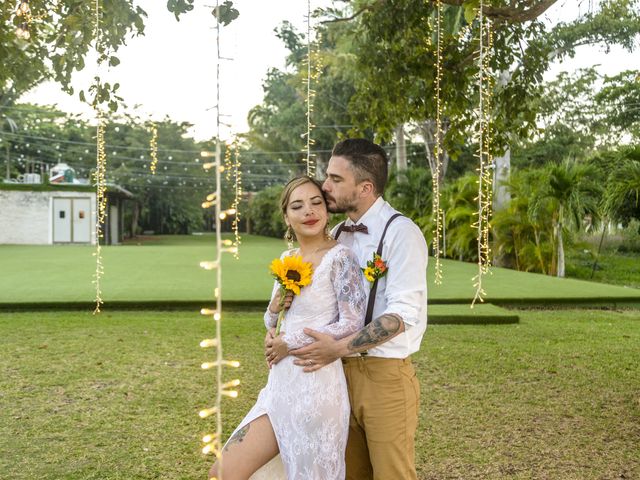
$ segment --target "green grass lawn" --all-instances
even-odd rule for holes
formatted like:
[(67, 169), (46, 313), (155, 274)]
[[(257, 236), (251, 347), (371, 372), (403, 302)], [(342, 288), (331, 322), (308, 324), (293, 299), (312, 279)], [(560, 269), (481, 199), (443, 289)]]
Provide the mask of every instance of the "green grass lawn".
[(568, 253), (567, 264), (567, 276), (575, 278), (635, 288), (640, 288), (640, 254), (627, 252), (621, 253), (614, 250), (603, 251), (598, 259), (596, 269), (592, 276), (593, 267), (595, 255), (594, 251), (587, 249), (579, 251), (572, 251)]
[[(640, 479), (640, 403), (637, 396), (640, 389), (640, 319), (637, 311), (564, 310), (560, 311), (520, 311), (520, 325), (429, 326), (421, 352), (414, 357), (422, 387), (421, 415), (417, 447), (417, 462), (420, 479)], [(191, 312), (111, 312), (95, 316), (82, 312), (0, 313), (0, 477), (15, 480), (205, 479), (210, 460), (199, 453), (199, 437), (213, 427), (212, 422), (197, 418), (197, 411), (210, 403), (215, 391), (213, 373), (200, 370), (198, 365), (214, 354), (197, 346), (200, 340), (211, 335), (212, 321)], [(261, 349), (263, 330), (259, 313), (236, 312), (225, 315), (223, 331), (226, 357), (242, 361), (240, 369), (227, 372), (227, 379), (241, 378), (240, 398), (224, 402), (225, 431), (227, 435), (252, 405), (267, 376)]]
[[(198, 268), (200, 260), (214, 259), (213, 236), (169, 237), (158, 236), (145, 238), (140, 245), (132, 244), (104, 247), (103, 299), (108, 302), (151, 302), (210, 301), (214, 286), (214, 274)], [(0, 304), (51, 302), (91, 302), (95, 295), (92, 277), (95, 270), (94, 248), (84, 246), (19, 246), (1, 245), (0, 250)], [(522, 302), (526, 304), (550, 303), (566, 301), (591, 302), (626, 299), (640, 302), (640, 290), (569, 279), (562, 279), (495, 268), (484, 281), (489, 303)], [(223, 257), (223, 299), (231, 301), (265, 301), (271, 292), (272, 280), (267, 269), (269, 262), (283, 250), (285, 242), (275, 239), (253, 236), (244, 236), (239, 261), (227, 254)], [(472, 278), (477, 273), (477, 265), (445, 260), (443, 264), (444, 284), (439, 286), (433, 285), (433, 260), (427, 273), (429, 280), (429, 298), (431, 303), (470, 303), (474, 293)]]

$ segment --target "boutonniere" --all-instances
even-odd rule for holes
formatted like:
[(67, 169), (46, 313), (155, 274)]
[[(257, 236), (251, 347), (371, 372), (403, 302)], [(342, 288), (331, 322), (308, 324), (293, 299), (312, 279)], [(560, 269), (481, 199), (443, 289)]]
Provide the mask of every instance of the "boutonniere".
[(367, 280), (372, 283), (376, 280), (385, 276), (388, 270), (386, 263), (381, 257), (381, 256), (374, 252), (373, 256), (373, 260), (367, 261), (367, 267), (362, 269), (364, 275)]

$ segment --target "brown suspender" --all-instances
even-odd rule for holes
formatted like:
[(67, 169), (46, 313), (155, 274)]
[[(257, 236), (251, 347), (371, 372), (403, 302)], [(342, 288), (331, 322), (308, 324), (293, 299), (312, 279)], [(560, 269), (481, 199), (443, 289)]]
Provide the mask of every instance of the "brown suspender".
[[(371, 287), (371, 291), (370, 291), (365, 319), (364, 323), (367, 325), (372, 321), (373, 310), (375, 302), (376, 292), (377, 291), (378, 279), (375, 279)], [(399, 213), (396, 213), (388, 220), (386, 224), (379, 242), (377, 253), (380, 257), (382, 254), (383, 244), (386, 233), (389, 226), (396, 218), (403, 215)], [(338, 228), (335, 235), (335, 239), (337, 240), (343, 230), (344, 222), (342, 222)]]

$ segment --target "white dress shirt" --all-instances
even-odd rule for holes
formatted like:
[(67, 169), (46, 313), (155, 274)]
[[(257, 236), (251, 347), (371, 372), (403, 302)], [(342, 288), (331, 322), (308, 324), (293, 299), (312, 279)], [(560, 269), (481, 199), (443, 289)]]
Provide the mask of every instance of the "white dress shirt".
[[(394, 313), (401, 317), (405, 325), (405, 331), (388, 341), (367, 351), (369, 356), (391, 358), (405, 358), (419, 350), (421, 341), (427, 325), (427, 288), (426, 273), (428, 258), (428, 251), (425, 239), (420, 229), (412, 220), (403, 216), (395, 219), (390, 225), (385, 236), (381, 257), (388, 267), (387, 274), (379, 279), (372, 318), (374, 320), (384, 314)], [(347, 219), (344, 225), (364, 224), (368, 229), (368, 234), (360, 232), (342, 232), (337, 240), (352, 249), (360, 262), (360, 267), (365, 268), (368, 261), (372, 260), (387, 222), (397, 211), (380, 196), (375, 202), (357, 222)], [(337, 226), (332, 233), (336, 234)]]

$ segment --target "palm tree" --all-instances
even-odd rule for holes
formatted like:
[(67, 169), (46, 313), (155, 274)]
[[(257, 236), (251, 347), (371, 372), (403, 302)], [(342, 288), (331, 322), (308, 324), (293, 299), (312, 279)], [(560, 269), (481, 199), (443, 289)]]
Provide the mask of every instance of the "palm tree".
[(585, 218), (590, 217), (593, 224), (600, 220), (599, 204), (603, 190), (601, 184), (597, 182), (597, 170), (593, 165), (583, 164), (570, 160), (557, 164), (551, 164), (542, 169), (541, 188), (535, 192), (530, 205), (530, 216), (536, 216), (545, 211), (550, 212), (553, 226), (553, 235), (555, 246), (557, 265), (555, 272), (558, 277), (565, 277), (564, 234), (571, 229), (578, 230), (582, 228)]
[(477, 261), (477, 230), (471, 226), (477, 219), (477, 176), (471, 173), (457, 179), (444, 187), (442, 194), (442, 207), (445, 212), (446, 252), (446, 256), (456, 258), (462, 261)]
[(617, 166), (613, 168), (608, 178), (606, 191), (604, 197), (604, 209), (607, 215), (612, 218), (620, 217), (620, 213), (624, 208), (629, 206), (629, 202), (634, 202), (637, 208), (640, 202), (640, 147), (621, 149), (618, 156)]
[(523, 171), (517, 171), (513, 173), (508, 181), (503, 184), (510, 196), (510, 201), (504, 208), (495, 213), (491, 222), (493, 238), (493, 246), (496, 257), (502, 264), (520, 271), (532, 271), (547, 274), (555, 260), (552, 242), (553, 230), (548, 212), (541, 212), (535, 216), (530, 216), (530, 203), (534, 193), (539, 187), (541, 176), (538, 169)]

